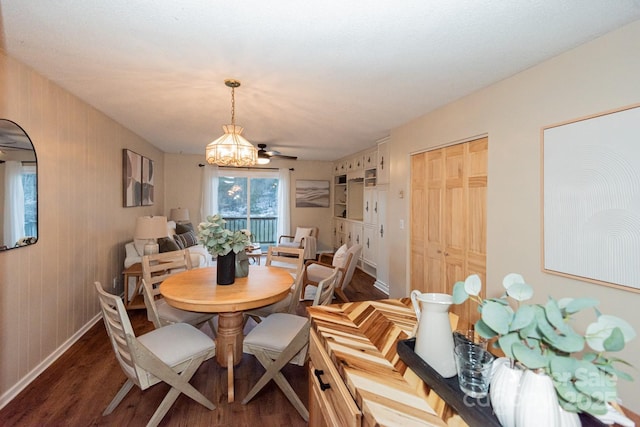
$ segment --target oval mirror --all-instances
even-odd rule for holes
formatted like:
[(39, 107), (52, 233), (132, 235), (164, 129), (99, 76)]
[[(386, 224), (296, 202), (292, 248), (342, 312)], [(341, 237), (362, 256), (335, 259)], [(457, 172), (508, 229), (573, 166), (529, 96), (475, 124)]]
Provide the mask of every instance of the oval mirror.
[(0, 118), (0, 202), (2, 206), (2, 214), (0, 224), (0, 251), (9, 250), (34, 244), (38, 238), (38, 207), (37, 174), (37, 159), (35, 150), (29, 137), (21, 127), (12, 121)]

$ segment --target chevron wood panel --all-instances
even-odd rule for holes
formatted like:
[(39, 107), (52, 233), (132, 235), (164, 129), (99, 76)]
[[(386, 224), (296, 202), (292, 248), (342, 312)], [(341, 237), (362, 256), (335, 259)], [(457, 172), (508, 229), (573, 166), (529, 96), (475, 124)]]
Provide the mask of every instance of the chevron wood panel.
[(356, 403), (362, 411), (365, 424), (396, 425), (410, 426), (417, 425), (428, 425), (441, 426), (446, 425), (427, 402), (428, 389), (403, 362), (398, 356), (396, 350), (396, 341), (410, 338), (416, 322), (416, 317), (409, 298), (359, 302), (308, 308), (312, 321), (312, 326), (318, 335), (324, 350), (333, 362)]

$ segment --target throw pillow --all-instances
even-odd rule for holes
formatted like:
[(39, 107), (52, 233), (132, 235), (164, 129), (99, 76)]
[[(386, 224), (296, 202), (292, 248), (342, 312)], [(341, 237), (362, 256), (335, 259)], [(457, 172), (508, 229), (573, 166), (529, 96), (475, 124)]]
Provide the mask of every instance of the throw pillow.
[(180, 234), (176, 234), (174, 237), (175, 241), (180, 248), (184, 249), (198, 244), (198, 240), (197, 236), (194, 231), (190, 231)]
[(180, 250), (180, 248), (174, 239), (173, 239), (169, 237), (158, 238), (159, 252), (161, 253), (170, 252)]
[(345, 265), (347, 254), (348, 249), (346, 244), (343, 244), (335, 253), (333, 257), (332, 265), (335, 267), (345, 267)]
[(186, 233), (190, 231), (194, 232), (195, 231), (193, 225), (189, 222), (189, 223), (176, 224), (176, 234), (182, 234)]
[(296, 243), (300, 243), (302, 239), (303, 238), (311, 235), (311, 234), (313, 230), (312, 228), (304, 228), (298, 227), (295, 234), (294, 238), (294, 242)]

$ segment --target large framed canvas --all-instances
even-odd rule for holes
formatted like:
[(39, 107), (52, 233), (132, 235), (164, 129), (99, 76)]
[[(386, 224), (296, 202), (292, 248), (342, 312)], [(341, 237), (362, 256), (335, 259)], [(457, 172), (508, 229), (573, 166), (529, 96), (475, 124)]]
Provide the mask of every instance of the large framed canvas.
[(319, 180), (296, 180), (296, 207), (329, 207), (330, 193), (329, 181)]
[(146, 157), (142, 157), (142, 206), (149, 206), (154, 204), (154, 161)]
[(542, 128), (542, 190), (543, 194), (542, 237), (542, 262), (544, 271), (640, 293), (640, 201), (640, 104), (638, 104)]
[(142, 202), (142, 156), (128, 149), (123, 149), (123, 207), (131, 207), (140, 206)]

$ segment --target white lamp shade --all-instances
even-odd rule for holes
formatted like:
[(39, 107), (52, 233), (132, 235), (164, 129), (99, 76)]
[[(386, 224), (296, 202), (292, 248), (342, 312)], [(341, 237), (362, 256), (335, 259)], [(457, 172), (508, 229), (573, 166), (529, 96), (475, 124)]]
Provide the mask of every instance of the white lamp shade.
[(185, 208), (172, 208), (170, 211), (170, 219), (176, 222), (185, 222), (190, 220), (189, 210)]
[(241, 135), (243, 127), (235, 125), (225, 125), (223, 128), (225, 134), (207, 145), (205, 151), (206, 159), (209, 164), (216, 164), (222, 166), (252, 166), (256, 164), (257, 160), (257, 149)]
[(136, 221), (135, 238), (140, 239), (154, 239), (168, 236), (167, 227), (167, 218), (164, 216), (144, 216), (142, 217), (138, 217)]

